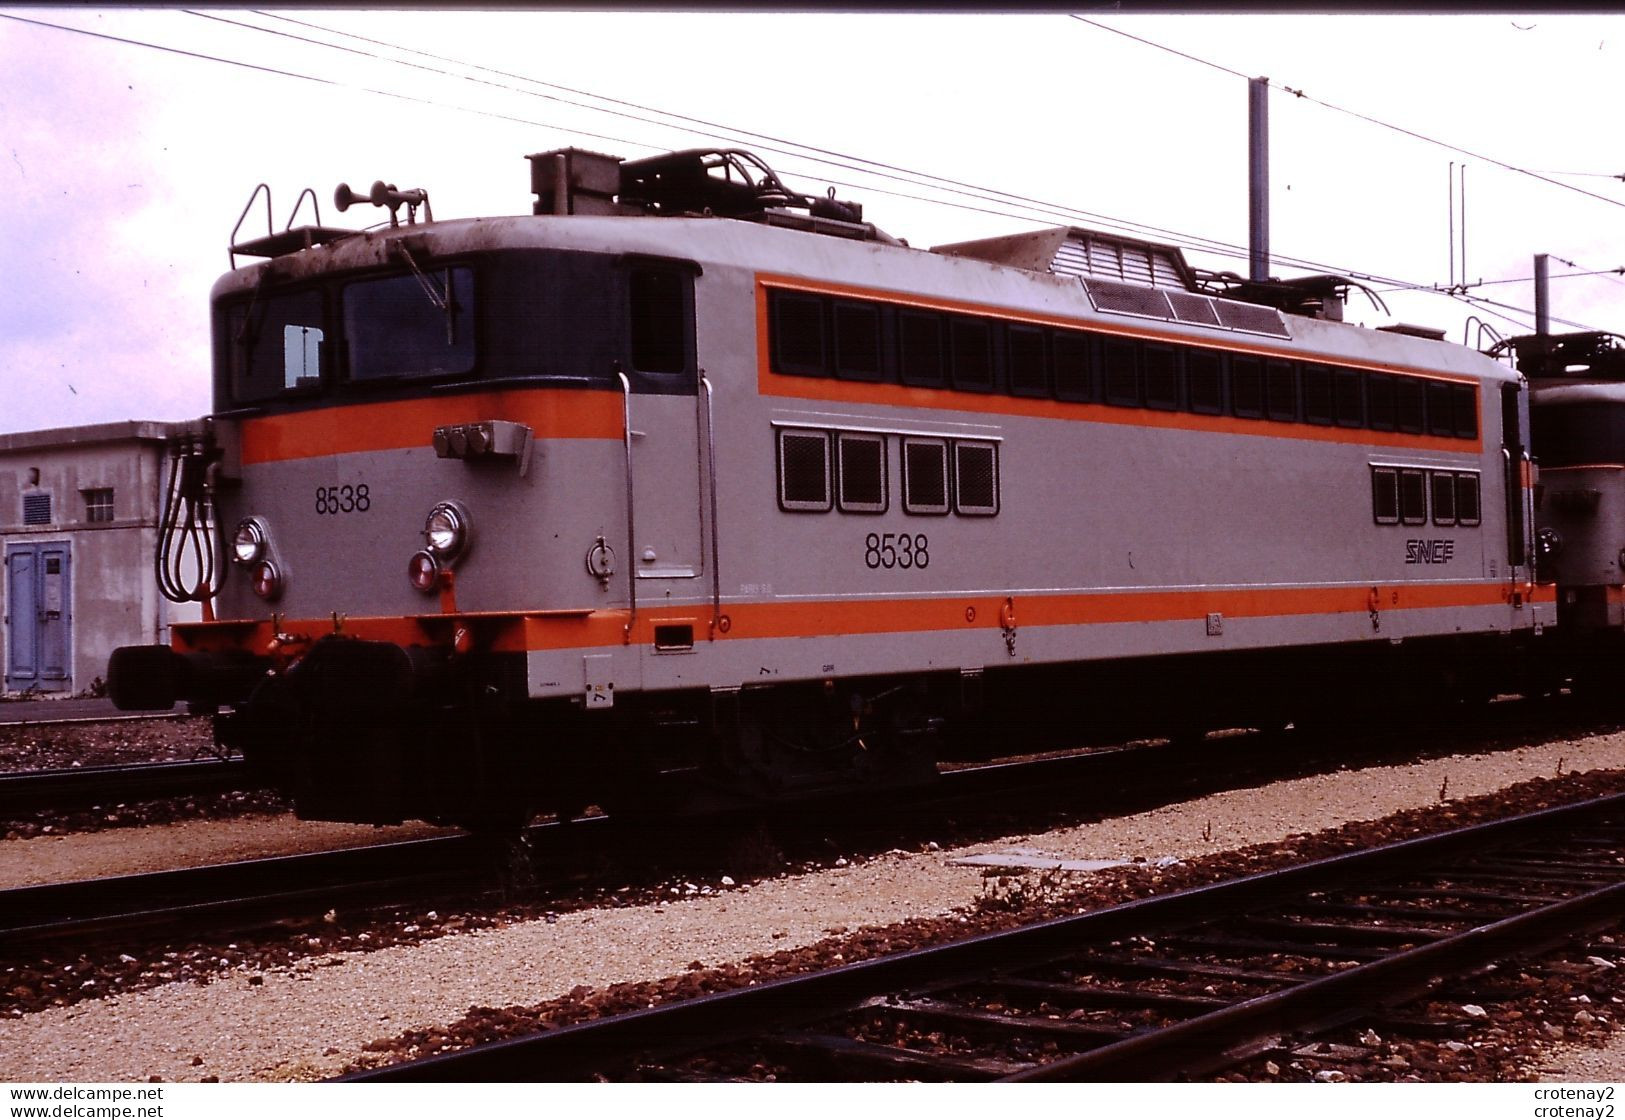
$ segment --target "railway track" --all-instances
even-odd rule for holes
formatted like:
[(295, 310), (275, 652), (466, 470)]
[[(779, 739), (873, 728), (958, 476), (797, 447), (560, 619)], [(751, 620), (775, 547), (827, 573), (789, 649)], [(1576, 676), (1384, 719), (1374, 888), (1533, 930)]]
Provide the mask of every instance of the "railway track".
[[(39, 885), (0, 891), (0, 953), (53, 942), (88, 942), (136, 931), (154, 937), (176, 927), (193, 936), (206, 929), (227, 930), (321, 913), (327, 909), (403, 904), (454, 893), (471, 898), (507, 889), (516, 858), (533, 891), (580, 878), (581, 869), (609, 860), (646, 868), (653, 850), (668, 867), (712, 859), (757, 817), (750, 810), (699, 818), (704, 827), (662, 828), (663, 822), (594, 817), (567, 823), (546, 822), (527, 829), (522, 847), (464, 835), (132, 875)], [(1211, 750), (1163, 746), (1112, 748), (1082, 755), (972, 767), (943, 774), (936, 784), (904, 794), (897, 791), (819, 796), (774, 812), (774, 827), (781, 836), (824, 837), (832, 828), (858, 834), (882, 821), (893, 834), (914, 818), (936, 828), (944, 811), (974, 805), (978, 811), (1030, 810), (1035, 798), (1071, 803), (1072, 809), (1190, 797), (1194, 785), (1220, 786), (1247, 779), (1263, 761), (1244, 744), (1227, 755), (1236, 765), (1216, 769)]]
[(486, 850), (476, 837), (454, 836), (221, 864), (195, 868), (30, 886), (0, 892), (0, 955), (14, 955), (35, 947), (139, 933), (153, 936), (180, 928), (195, 936), (211, 929), (234, 929), (311, 914), (342, 904), (346, 909), (397, 902), (432, 892), (475, 892), (488, 886)]
[(993, 934), (356, 1074), (348, 1079), (389, 1081), (724, 1080), (1150, 1080), (1200, 1076), (1271, 1051), (1285, 1038), (1357, 1023), (1496, 961), (1534, 953), (1620, 922), (1625, 900), (1625, 795), (1615, 795)]
[(114, 803), (207, 795), (260, 788), (239, 760), (209, 759), (205, 760), (51, 770), (0, 774), (0, 820), (42, 811), (69, 811)]
[[(1449, 711), (1430, 724), (1409, 727), (1403, 731), (1362, 729), (1288, 733), (1292, 738), (1256, 732), (1215, 737), (1193, 743), (1159, 742), (1094, 746), (1079, 752), (1054, 752), (1055, 757), (972, 763), (948, 771), (939, 791), (922, 790), (920, 798), (959, 799), (963, 772), (976, 771), (977, 793), (998, 791), (1002, 772), (1011, 790), (1042, 790), (1045, 781), (1033, 779), (1047, 766), (1069, 791), (1074, 767), (1093, 768), (1093, 777), (1119, 784), (1133, 782), (1135, 772), (1159, 767), (1162, 780), (1191, 787), (1214, 781), (1213, 770), (1222, 771), (1221, 781), (1232, 785), (1249, 777), (1280, 778), (1284, 770), (1311, 773), (1332, 765), (1414, 759), (1419, 743), (1435, 753), (1480, 746), (1483, 737), (1536, 740), (1557, 735), (1589, 735), (1617, 729), (1620, 725), (1612, 712), (1592, 709), (1570, 698), (1536, 703), (1514, 698), (1483, 707)], [(39, 771), (0, 772), (0, 820), (36, 813), (69, 812), (111, 804), (262, 789), (239, 758), (190, 761), (80, 767)], [(111, 722), (86, 718), (49, 723)], [(878, 799), (890, 806), (892, 793)]]
[[(548, 822), (527, 829), (522, 847), (464, 835), (105, 878), (45, 884), (0, 891), (0, 954), (52, 943), (93, 943), (135, 932), (154, 940), (177, 928), (192, 937), (319, 915), (335, 905), (350, 913), (360, 908), (513, 894), (516, 883), (532, 894), (582, 880), (582, 868), (616, 864), (648, 871), (652, 851), (669, 871), (718, 859), (734, 837), (761, 817), (743, 809), (662, 828), (670, 822), (593, 817), (568, 823)], [(1281, 777), (1283, 763), (1294, 772), (1342, 764), (1359, 755), (1381, 758), (1400, 750), (1392, 736), (1379, 736), (1354, 747), (1342, 739), (1310, 748), (1300, 743), (1286, 751), (1270, 736), (1252, 735), (1198, 743), (1121, 746), (1068, 756), (972, 766), (944, 773), (934, 785), (906, 791), (845, 792), (812, 798), (773, 811), (773, 832), (780, 841), (825, 837), (834, 829), (861, 847), (865, 833), (874, 833), (881, 850), (911, 841), (911, 827), (934, 835), (945, 813), (1032, 814), (1051, 808), (1071, 818), (1090, 811), (1133, 812), (1208, 792)], [(237, 763), (207, 762), (104, 769), (111, 784), (75, 795), (131, 799), (131, 785), (171, 766), (199, 767), (204, 778), (229, 785)], [(65, 772), (25, 775), (43, 780)]]

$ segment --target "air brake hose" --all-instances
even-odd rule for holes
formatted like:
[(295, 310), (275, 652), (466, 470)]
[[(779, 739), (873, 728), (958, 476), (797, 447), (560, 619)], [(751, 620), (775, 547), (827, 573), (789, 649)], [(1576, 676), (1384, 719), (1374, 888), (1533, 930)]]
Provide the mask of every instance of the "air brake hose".
[(202, 602), (212, 598), (217, 590), (212, 496), (207, 475), (210, 459), (207, 441), (186, 439), (171, 444), (169, 486), (161, 518), (155, 560), (155, 574), (161, 593), (172, 602)]

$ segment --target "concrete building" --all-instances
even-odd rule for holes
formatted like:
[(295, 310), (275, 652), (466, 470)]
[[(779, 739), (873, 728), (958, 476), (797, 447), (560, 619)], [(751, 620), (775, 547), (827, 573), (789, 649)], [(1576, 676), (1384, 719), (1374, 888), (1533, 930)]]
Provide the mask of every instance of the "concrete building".
[(183, 425), (140, 420), (0, 435), (0, 607), (0, 649), (4, 654), (4, 692), (74, 693), (93, 691), (105, 677), (109, 653), (119, 645), (167, 642), (169, 624), (201, 617), (198, 604), (175, 605), (160, 595), (153, 571), (161, 508), (168, 480), (167, 439)]

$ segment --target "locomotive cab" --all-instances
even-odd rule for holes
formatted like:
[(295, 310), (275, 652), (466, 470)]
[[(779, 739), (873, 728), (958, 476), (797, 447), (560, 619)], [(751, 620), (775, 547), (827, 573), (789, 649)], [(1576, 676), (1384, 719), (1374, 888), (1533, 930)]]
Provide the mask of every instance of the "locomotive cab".
[(1541, 484), (1537, 497), (1537, 549), (1543, 577), (1557, 584), (1561, 630), (1581, 646), (1617, 644), (1625, 633), (1625, 340), (1607, 333), (1578, 332), (1559, 335), (1540, 334), (1509, 339), (1505, 345), (1530, 381), (1532, 440), (1541, 464)]

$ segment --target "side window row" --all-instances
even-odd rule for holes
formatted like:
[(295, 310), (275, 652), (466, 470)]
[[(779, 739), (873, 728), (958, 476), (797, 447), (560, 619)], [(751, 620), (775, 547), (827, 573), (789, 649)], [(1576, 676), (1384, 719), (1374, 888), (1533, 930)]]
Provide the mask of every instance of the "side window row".
[(1481, 518), (1479, 473), (1389, 466), (1372, 466), (1371, 475), (1374, 522), (1378, 524), (1422, 525), (1428, 522), (1430, 507), (1433, 524), (1441, 526), (1478, 526)]
[(777, 430), (778, 495), (780, 508), (789, 512), (827, 512), (834, 508), (844, 513), (879, 514), (888, 511), (891, 496), (889, 446), (894, 439), (900, 448), (903, 512), (916, 515), (995, 516), (999, 511), (998, 444), (991, 441), (795, 428)]
[(769, 288), (770, 353), (776, 373), (1123, 406), (1477, 440), (1479, 434), (1476, 387), (1468, 384), (1135, 339), (1082, 330), (1046, 327), (994, 318)]

